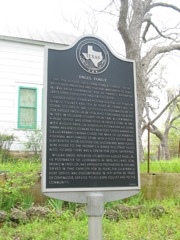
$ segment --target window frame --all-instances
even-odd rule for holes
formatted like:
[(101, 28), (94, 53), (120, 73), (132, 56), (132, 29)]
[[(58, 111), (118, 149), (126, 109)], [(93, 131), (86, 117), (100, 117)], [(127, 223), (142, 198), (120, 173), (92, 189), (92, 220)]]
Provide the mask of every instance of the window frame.
[[(37, 88), (33, 87), (19, 86), (18, 93), (18, 123), (17, 125), (18, 129), (36, 129), (37, 127)], [(24, 89), (35, 90), (35, 105), (34, 107), (30, 107), (26, 106), (21, 107), (20, 103), (21, 99), (21, 97), (20, 93), (21, 89)], [(21, 125), (20, 122), (21, 122), (20, 119), (20, 112), (21, 108), (31, 109), (35, 109), (34, 124), (35, 125), (24, 126), (26, 125)]]

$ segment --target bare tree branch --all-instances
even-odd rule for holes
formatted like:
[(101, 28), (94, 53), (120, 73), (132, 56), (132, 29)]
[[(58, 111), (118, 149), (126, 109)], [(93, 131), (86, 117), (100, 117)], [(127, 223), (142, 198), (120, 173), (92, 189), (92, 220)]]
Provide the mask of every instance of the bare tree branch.
[(175, 96), (163, 109), (150, 123), (151, 124), (153, 124), (165, 111), (176, 99), (180, 97), (180, 94), (179, 94)]
[(180, 118), (180, 114), (179, 114), (173, 118), (172, 119), (170, 122), (171, 126), (173, 123), (173, 122), (179, 118)]
[(180, 12), (180, 9), (176, 6), (171, 4), (159, 2), (160, 3), (154, 3), (150, 5), (150, 9), (157, 7), (162, 7), (171, 8), (176, 11), (179, 12)]
[(151, 26), (150, 21), (147, 21), (147, 23), (144, 31), (142, 37), (144, 43), (146, 43), (147, 42), (146, 37), (146, 35), (148, 31), (150, 26)]
[(173, 51), (176, 50), (180, 50), (180, 44), (171, 44), (173, 45), (163, 46), (156, 46), (156, 45), (152, 47), (152, 49), (142, 58), (142, 62), (145, 64), (149, 65), (152, 59), (153, 59), (159, 54), (160, 54)]
[[(145, 17), (143, 22), (147, 22), (147, 24), (142, 35), (142, 38), (145, 43), (147, 42), (146, 36), (151, 25), (154, 28), (159, 35), (160, 36), (164, 38), (175, 40), (175, 39), (168, 35), (163, 34), (163, 32), (159, 30), (159, 28), (152, 22), (151, 18), (151, 14), (147, 12), (149, 12), (152, 9), (156, 7), (163, 7), (170, 8), (178, 12), (180, 12), (180, 10), (177, 6), (170, 4), (160, 2), (151, 4), (149, 3), (152, 1), (148, 1), (146, 5), (146, 12), (148, 13)], [(172, 34), (173, 33), (169, 34), (172, 35)]]
[(157, 32), (161, 37), (169, 39), (174, 40), (174, 39), (170, 37), (163, 34), (153, 22), (149, 19), (150, 20), (146, 20), (144, 21), (148, 23), (147, 24), (144, 32), (142, 38), (145, 43), (146, 43), (146, 35), (150, 26), (152, 26)]
[(176, 106), (176, 103), (177, 99), (176, 99), (171, 103), (173, 104), (169, 107), (169, 111), (165, 122), (165, 129), (168, 129), (168, 125), (170, 128), (170, 119), (174, 110)]
[(150, 132), (157, 136), (160, 140), (161, 139), (163, 138), (163, 135), (153, 123), (151, 126), (150, 124)]
[(165, 53), (161, 55), (160, 58), (158, 58), (154, 64), (152, 65), (154, 66), (150, 66), (152, 67), (148, 70), (147, 75), (149, 75), (150, 71), (151, 73), (153, 69), (158, 65), (160, 60), (164, 57)]
[(178, 128), (174, 126), (171, 127), (179, 131), (180, 131), (180, 128)]
[(105, 11), (114, 3), (114, 0), (111, 0), (111, 1), (105, 8), (101, 10), (101, 12), (105, 12), (109, 14), (110, 13)]
[(159, 120), (159, 118), (166, 110), (174, 101), (180, 97), (180, 94), (177, 95), (169, 102), (168, 103), (158, 115), (152, 120), (151, 121), (149, 116), (148, 118), (149, 122), (150, 123), (143, 124), (145, 125), (142, 127), (143, 130), (147, 128), (148, 126), (148, 124), (152, 125), (158, 118)]

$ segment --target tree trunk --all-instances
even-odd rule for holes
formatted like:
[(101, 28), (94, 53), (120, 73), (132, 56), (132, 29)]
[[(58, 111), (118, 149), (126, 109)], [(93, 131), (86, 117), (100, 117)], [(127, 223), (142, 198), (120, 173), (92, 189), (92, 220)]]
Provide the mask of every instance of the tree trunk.
[(142, 133), (141, 126), (143, 118), (143, 113), (146, 100), (146, 91), (144, 83), (143, 83), (146, 78), (145, 77), (145, 69), (142, 68), (141, 58), (140, 54), (141, 52), (141, 48), (139, 43), (140, 39), (141, 25), (140, 23), (142, 23), (144, 15), (143, 6), (142, 1), (140, 0), (133, 1), (135, 14), (133, 14), (131, 21), (128, 26), (127, 24), (128, 12), (129, 5), (128, 1), (121, 0), (120, 14), (119, 16), (118, 29), (124, 41), (126, 52), (126, 58), (135, 60), (136, 66), (136, 91), (138, 104), (137, 102), (138, 127), (138, 133), (139, 153), (140, 161), (143, 161), (144, 157), (142, 142), (141, 137), (142, 139)]
[(170, 160), (170, 155), (167, 139), (167, 137), (163, 136), (163, 139), (162, 137), (160, 145), (161, 149), (161, 159), (166, 160)]

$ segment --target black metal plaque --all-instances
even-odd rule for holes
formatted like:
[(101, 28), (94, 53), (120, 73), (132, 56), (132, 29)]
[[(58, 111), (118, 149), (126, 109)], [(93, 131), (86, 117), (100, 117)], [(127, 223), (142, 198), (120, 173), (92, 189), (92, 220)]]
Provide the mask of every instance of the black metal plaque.
[(46, 185), (46, 189), (86, 189), (107, 188), (138, 187), (138, 181), (136, 128), (134, 68), (133, 61), (124, 60), (120, 59), (113, 54), (104, 42), (97, 38), (89, 36), (81, 38), (76, 44), (69, 48), (63, 50), (51, 49), (47, 49), (47, 76), (46, 87), (47, 91), (46, 95), (47, 99), (46, 114)]

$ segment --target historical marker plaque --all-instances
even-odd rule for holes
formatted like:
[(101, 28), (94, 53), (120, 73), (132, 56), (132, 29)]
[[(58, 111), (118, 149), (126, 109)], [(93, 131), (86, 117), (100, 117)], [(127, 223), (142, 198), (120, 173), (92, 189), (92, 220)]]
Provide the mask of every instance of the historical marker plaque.
[(43, 155), (44, 173), (45, 177), (43, 183), (44, 192), (79, 191), (102, 191), (128, 189), (139, 189), (138, 165), (136, 115), (134, 62), (129, 60), (123, 60), (119, 58), (112, 53), (104, 42), (97, 38), (90, 36), (82, 38), (74, 45), (69, 48), (63, 49), (46, 49), (45, 75), (46, 73), (44, 88), (45, 89), (44, 139)]

